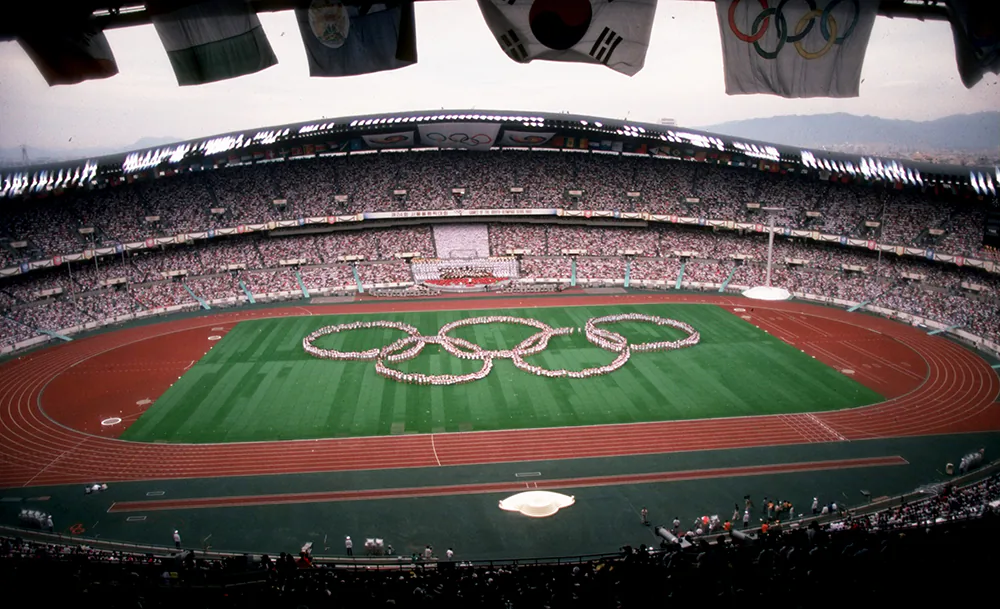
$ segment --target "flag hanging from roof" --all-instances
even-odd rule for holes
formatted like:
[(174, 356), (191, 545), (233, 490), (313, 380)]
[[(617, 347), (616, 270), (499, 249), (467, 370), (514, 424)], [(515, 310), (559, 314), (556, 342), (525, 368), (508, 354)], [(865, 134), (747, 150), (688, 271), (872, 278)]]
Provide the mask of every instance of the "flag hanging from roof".
[(534, 59), (602, 64), (616, 71), (632, 76), (642, 69), (648, 46), (657, 0), (478, 0), (485, 21), (505, 53), (518, 63), (528, 63)]
[(726, 90), (729, 95), (763, 93), (789, 98), (832, 97), (858, 97), (863, 61), (879, 4), (871, 0), (808, 0), (804, 2), (781, 2), (769, 7), (767, 1), (715, 0), (722, 42)]
[(958, 67), (962, 82), (967, 88), (971, 88), (981, 80), (986, 72), (1000, 73), (1000, 3), (977, 0), (953, 0), (946, 4), (952, 26)]
[(328, 77), (357, 75), (401, 68), (417, 63), (413, 2), (381, 3), (347, 7), (337, 0), (313, 0), (307, 9), (296, 9), (296, 15), (307, 56), (311, 76)]
[(204, 0), (180, 6), (169, 0), (150, 0), (146, 2), (154, 26), (167, 54), (179, 85), (193, 85), (214, 82), (257, 72), (276, 64), (277, 60), (256, 15), (244, 0)]
[(88, 31), (82, 27), (78, 30), (60, 29), (58, 25), (46, 24), (44, 28), (40, 27), (20, 34), (18, 40), (22, 47), (50, 86), (76, 84), (87, 80), (108, 78), (118, 73), (118, 68), (109, 44), (103, 32), (98, 30)]

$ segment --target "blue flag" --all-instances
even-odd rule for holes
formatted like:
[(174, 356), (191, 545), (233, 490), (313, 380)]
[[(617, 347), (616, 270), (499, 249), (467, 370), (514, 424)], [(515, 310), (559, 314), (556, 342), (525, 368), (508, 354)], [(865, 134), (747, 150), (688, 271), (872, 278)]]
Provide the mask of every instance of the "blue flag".
[(413, 2), (403, 2), (346, 6), (336, 0), (312, 0), (308, 9), (296, 9), (296, 16), (308, 59), (310, 75), (324, 77), (351, 76), (401, 68), (417, 63)]

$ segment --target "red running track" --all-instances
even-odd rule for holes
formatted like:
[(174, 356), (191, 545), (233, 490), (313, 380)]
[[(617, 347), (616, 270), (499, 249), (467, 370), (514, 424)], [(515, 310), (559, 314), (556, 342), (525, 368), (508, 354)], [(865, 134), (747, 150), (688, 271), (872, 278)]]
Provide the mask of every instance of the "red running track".
[[(250, 475), (527, 461), (716, 449), (1000, 429), (1000, 380), (987, 363), (973, 353), (947, 340), (889, 320), (801, 303), (762, 303), (729, 296), (693, 295), (629, 295), (459, 301), (386, 302), (225, 312), (209, 317), (176, 320), (87, 337), (27, 355), (0, 365), (0, 488), (105, 481)], [(207, 335), (223, 332), (239, 321), (259, 317), (333, 313), (342, 314), (449, 308), (480, 309), (525, 306), (582, 306), (653, 303), (658, 302), (694, 302), (718, 304), (729, 310), (753, 307), (751, 322), (839, 369), (849, 364), (859, 373), (858, 380), (875, 388), (880, 381), (889, 400), (880, 404), (836, 412), (579, 427), (232, 444), (193, 445), (128, 442), (89, 433), (53, 421), (48, 410), (63, 418), (79, 397), (92, 408), (95, 394), (118, 403), (145, 382), (169, 382), (162, 370), (142, 372), (141, 353), (150, 351), (150, 339), (186, 338), (169, 342), (196, 344), (183, 354), (159, 352), (171, 375), (180, 376), (191, 361), (190, 350), (205, 351)], [(204, 339), (193, 342), (181, 332), (195, 333)], [(60, 387), (59, 394), (50, 393), (48, 387)], [(85, 410), (89, 418), (102, 413)]]

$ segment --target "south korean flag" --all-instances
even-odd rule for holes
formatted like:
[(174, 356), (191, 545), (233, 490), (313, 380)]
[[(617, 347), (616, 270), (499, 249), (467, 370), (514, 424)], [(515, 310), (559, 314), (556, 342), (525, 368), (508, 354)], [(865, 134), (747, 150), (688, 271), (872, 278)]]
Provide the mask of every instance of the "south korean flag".
[(528, 63), (534, 59), (602, 64), (618, 72), (632, 76), (642, 68), (649, 41), (657, 0), (478, 0), (482, 12), (488, 26), (506, 54), (519, 63)]

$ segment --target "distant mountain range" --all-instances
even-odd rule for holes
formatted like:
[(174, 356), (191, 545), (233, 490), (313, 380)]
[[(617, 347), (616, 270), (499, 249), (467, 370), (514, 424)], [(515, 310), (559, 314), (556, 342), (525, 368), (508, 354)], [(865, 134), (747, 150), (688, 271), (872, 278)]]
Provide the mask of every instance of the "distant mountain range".
[(997, 151), (1000, 146), (1000, 112), (980, 112), (982, 113), (953, 115), (925, 122), (888, 119), (839, 113), (806, 116), (796, 115), (740, 120), (702, 127), (706, 131), (772, 143), (814, 148), (857, 151), (868, 149), (875, 153), (881, 149), (892, 149), (924, 152), (945, 151)]
[[(127, 151), (155, 147), (180, 141), (175, 137), (143, 137), (129, 145), (113, 147), (71, 148), (35, 148), (28, 145), (29, 164), (37, 164), (103, 156)], [(20, 147), (0, 148), (0, 166), (9, 165), (18, 166), (22, 165), (22, 152)]]

